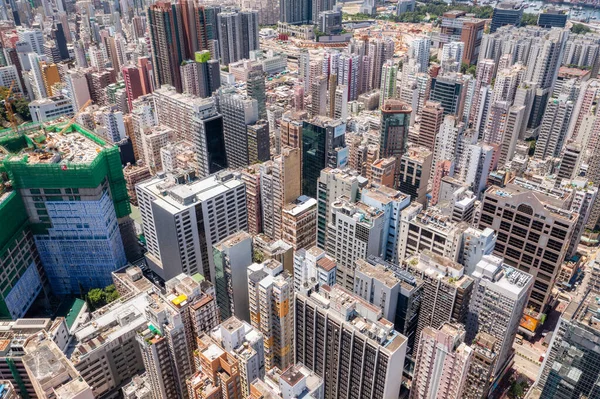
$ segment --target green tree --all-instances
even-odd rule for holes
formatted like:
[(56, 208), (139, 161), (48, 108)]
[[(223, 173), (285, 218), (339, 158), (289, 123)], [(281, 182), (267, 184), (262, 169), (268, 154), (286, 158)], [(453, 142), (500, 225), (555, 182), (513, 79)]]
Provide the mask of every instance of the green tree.
[(262, 263), (265, 259), (264, 253), (263, 252), (259, 250), (255, 250), (253, 253), (253, 262), (256, 263)]
[(24, 99), (23, 98), (19, 98), (13, 102), (14, 111), (25, 121), (30, 121), (32, 120), (29, 107), (29, 103)]
[(103, 290), (99, 288), (96, 288), (92, 289), (88, 292), (87, 297), (88, 301), (92, 307), (92, 308), (96, 309), (101, 307), (106, 303), (105, 300), (105, 294)]
[(110, 303), (114, 301), (120, 297), (119, 293), (116, 289), (114, 285), (108, 285), (104, 290), (106, 303)]
[(576, 34), (583, 34), (588, 33), (592, 31), (588, 26), (578, 23), (574, 23), (570, 31)]
[(537, 25), (538, 18), (539, 14), (536, 14), (524, 13), (521, 20), (521, 26), (533, 25)]

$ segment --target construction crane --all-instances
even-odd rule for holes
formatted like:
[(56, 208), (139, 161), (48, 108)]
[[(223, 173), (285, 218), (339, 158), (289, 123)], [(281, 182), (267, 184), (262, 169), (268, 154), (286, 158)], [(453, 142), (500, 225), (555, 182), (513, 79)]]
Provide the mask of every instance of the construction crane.
[(65, 133), (71, 126), (75, 121), (77, 117), (80, 114), (92, 103), (92, 100), (90, 99), (81, 107), (63, 128), (59, 133), (61, 135)]
[(16, 133), (18, 128), (18, 124), (12, 107), (12, 101), (11, 97), (13, 89), (15, 85), (15, 81), (13, 80), (9, 89), (4, 99), (4, 104), (6, 111), (7, 118), (11, 126), (12, 130)]

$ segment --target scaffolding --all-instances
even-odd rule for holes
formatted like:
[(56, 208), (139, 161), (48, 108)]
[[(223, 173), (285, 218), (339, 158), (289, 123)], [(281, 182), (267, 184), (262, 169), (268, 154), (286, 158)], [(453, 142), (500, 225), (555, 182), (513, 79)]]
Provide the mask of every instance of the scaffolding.
[[(93, 161), (88, 164), (66, 162), (54, 163), (44, 163), (30, 164), (26, 153), (21, 155), (6, 157), (3, 163), (6, 171), (15, 189), (34, 188), (93, 188), (99, 186), (106, 177), (108, 182), (117, 217), (119, 218), (129, 215), (131, 211), (118, 146), (108, 146), (107, 143), (77, 124), (72, 124), (65, 134), (76, 132), (102, 147)], [(35, 147), (33, 140), (27, 136), (15, 137), (2, 141), (13, 143), (15, 150), (24, 149), (24, 143), (29, 148)], [(59, 124), (45, 128), (51, 132), (59, 132), (63, 126)], [(16, 141), (25, 139), (26, 143)], [(4, 144), (1, 140), (0, 145)]]

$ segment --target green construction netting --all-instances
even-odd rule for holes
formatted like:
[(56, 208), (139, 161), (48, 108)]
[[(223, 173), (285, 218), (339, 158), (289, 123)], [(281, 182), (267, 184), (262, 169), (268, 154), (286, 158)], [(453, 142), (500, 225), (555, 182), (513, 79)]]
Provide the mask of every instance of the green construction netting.
[[(13, 187), (17, 189), (30, 188), (90, 188), (97, 187), (106, 177), (109, 183), (111, 194), (115, 207), (116, 214), (119, 218), (129, 215), (131, 211), (118, 147), (114, 146), (103, 149), (93, 161), (89, 164), (62, 163), (58, 164), (28, 164), (27, 155), (13, 157), (4, 160), (4, 167), (13, 183)], [(77, 124), (73, 124), (69, 130), (71, 132), (76, 131), (100, 145), (105, 146), (105, 142)], [(46, 129), (52, 131), (58, 131), (62, 128), (60, 124)], [(32, 141), (27, 137), (28, 142)]]
[(21, 198), (15, 191), (9, 193), (5, 199), (0, 202), (0, 221), (2, 221), (2, 228), (0, 228), (0, 248), (3, 248), (14, 236), (28, 220), (28, 216)]

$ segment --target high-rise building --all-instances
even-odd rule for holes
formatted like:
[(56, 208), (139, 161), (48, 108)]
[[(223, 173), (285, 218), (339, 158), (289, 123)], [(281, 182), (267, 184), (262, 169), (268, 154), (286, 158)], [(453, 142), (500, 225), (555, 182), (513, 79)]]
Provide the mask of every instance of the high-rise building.
[[(29, 337), (23, 344), (22, 349), (25, 353), (22, 359), (26, 372), (30, 377), (29, 381), (32, 385), (37, 397), (42, 398), (51, 396), (60, 397), (68, 397), (93, 398), (94, 396), (92, 389), (75, 368), (58, 346), (45, 332), (41, 332), (33, 337)], [(40, 359), (44, 359), (46, 367), (40, 367)]]
[(196, 52), (194, 60), (183, 61), (180, 68), (182, 77), (183, 94), (189, 94), (203, 98), (209, 97), (221, 86), (220, 69), (219, 61), (215, 59), (211, 59), (211, 54), (207, 49), (200, 52)]
[(225, 320), (233, 316), (245, 321), (250, 321), (248, 306), (247, 268), (253, 263), (252, 258), (252, 236), (244, 231), (239, 231), (226, 238), (220, 242), (213, 245), (212, 254), (214, 260), (216, 277), (216, 283), (215, 285), (217, 302), (221, 316), (221, 320)]
[(394, 329), (407, 337), (407, 356), (411, 356), (415, 341), (417, 325), (423, 287), (423, 283), (421, 279), (402, 269), (398, 264), (385, 261), (378, 257), (369, 256), (366, 260), (358, 259), (356, 263), (354, 286), (354, 293), (381, 309), (383, 313), (383, 317), (394, 323)]
[(218, 101), (220, 113), (223, 115), (223, 132), (225, 140), (225, 150), (227, 158), (227, 163), (230, 168), (237, 168), (244, 167), (249, 165), (248, 133), (247, 126), (258, 122), (258, 102), (255, 100), (228, 90), (219, 91)]
[(398, 259), (401, 260), (411, 255), (417, 254), (424, 250), (428, 250), (445, 257), (457, 263), (462, 250), (463, 234), (468, 228), (468, 224), (464, 222), (454, 222), (450, 216), (443, 213), (442, 209), (435, 207), (430, 207), (424, 211), (423, 205), (417, 202), (414, 202), (402, 211), (400, 217), (400, 223), (398, 243)]
[(421, 118), (419, 126), (418, 145), (428, 148), (430, 151), (434, 151), (437, 136), (444, 120), (444, 110), (440, 102), (430, 101), (426, 101), (421, 111)]
[(298, 292), (307, 292), (325, 285), (332, 286), (336, 283), (336, 269), (337, 263), (335, 259), (331, 257), (323, 250), (313, 246), (314, 247), (301, 249), (295, 252), (294, 257), (294, 289)]
[(354, 284), (354, 277), (355, 261), (370, 255), (379, 256), (385, 251), (386, 239), (383, 234), (389, 223), (385, 218), (384, 212), (361, 202), (350, 203), (347, 198), (341, 197), (331, 203), (330, 209), (331, 215), (331, 220), (327, 227), (328, 231), (326, 246), (327, 253), (338, 261), (336, 283), (352, 291)]
[(543, 312), (549, 300), (554, 282), (564, 258), (579, 214), (563, 209), (567, 197), (558, 198), (545, 193), (528, 184), (519, 184), (515, 181), (507, 184), (502, 188), (494, 186), (487, 189), (483, 195), (481, 212), (476, 223), (480, 229), (489, 227), (498, 232), (494, 254), (504, 258), (505, 263), (533, 276), (534, 284), (527, 307), (537, 312)]
[[(205, 333), (196, 338), (198, 350), (194, 353), (194, 358), (198, 371), (194, 374), (186, 381), (187, 387), (185, 398), (194, 399), (216, 398), (229, 399), (242, 399), (246, 396), (242, 386), (242, 369), (247, 369), (240, 364), (240, 362), (236, 356), (223, 348), (217, 341)], [(245, 355), (251, 355), (250, 351)], [(166, 397), (173, 397), (168, 395)]]
[[(35, 148), (17, 148), (20, 153), (4, 160), (4, 167), (11, 178), (13, 188), (18, 191), (24, 202), (29, 222), (36, 227), (33, 236), (50, 285), (56, 295), (68, 295), (111, 284), (110, 273), (122, 267), (126, 262), (123, 240), (128, 240), (127, 221), (130, 209), (118, 148), (108, 144), (75, 123), (67, 133), (60, 135), (51, 128), (43, 131), (33, 130), (26, 133), (32, 137), (44, 137), (44, 141), (38, 141)], [(30, 269), (31, 287), (35, 287), (35, 270)], [(62, 148), (62, 154), (58, 156), (53, 148)]]
[(317, 201), (313, 198), (305, 196), (300, 196), (294, 201), (285, 205), (282, 210), (282, 219), (281, 238), (292, 245), (295, 251), (304, 248), (310, 248), (314, 246), (316, 242), (317, 206)]
[(410, 195), (411, 201), (416, 201), (424, 204), (426, 200), (428, 182), (430, 174), (432, 158), (432, 153), (428, 148), (422, 147), (410, 147), (400, 160), (400, 170), (398, 184), (398, 190), (405, 194)]
[(279, 0), (279, 21), (290, 24), (308, 24), (312, 19), (312, 1), (302, 0)]
[[(123, 290), (118, 290), (122, 295), (121, 303), (115, 303), (111, 308), (104, 308), (102, 312), (94, 313), (89, 321), (79, 326), (75, 334), (76, 342), (70, 355), (70, 359), (73, 365), (80, 373), (85, 380), (94, 381), (93, 387), (94, 395), (99, 396), (113, 393), (125, 382), (144, 370), (144, 366), (139, 345), (136, 339), (137, 332), (142, 331), (146, 328), (148, 322), (145, 316), (145, 311), (149, 304), (148, 296), (143, 293), (138, 292), (126, 297)], [(118, 283), (131, 284), (144, 289), (151, 289), (152, 283), (143, 277), (140, 269), (136, 267), (128, 267), (113, 273), (113, 278)], [(127, 319), (121, 316), (128, 314)]]
[(265, 367), (268, 371), (275, 367), (283, 371), (293, 363), (294, 337), (294, 311), (293, 307), (294, 295), (294, 286), (293, 275), (283, 268), (282, 263), (272, 259), (259, 264), (252, 264), (248, 270), (248, 287), (251, 325), (264, 335)]
[(255, 62), (251, 64), (246, 81), (246, 87), (247, 95), (257, 101), (258, 105), (258, 114), (260, 119), (267, 119), (266, 106), (265, 72), (260, 62)]
[(396, 161), (394, 176), (394, 186), (397, 185), (400, 173), (400, 160), (407, 151), (408, 134), (412, 109), (409, 105), (399, 100), (391, 99), (387, 99), (381, 108), (381, 119), (380, 123), (381, 127), (380, 152), (380, 156), (385, 158), (394, 157)]
[(266, 120), (259, 120), (253, 124), (247, 126), (248, 140), (248, 160), (249, 164), (255, 164), (264, 162), (270, 159), (270, 144), (269, 127)]
[(459, 324), (446, 323), (438, 329), (426, 326), (420, 337), (416, 360), (414, 375), (411, 387), (410, 399), (423, 399), (435, 397), (441, 399), (456, 399), (463, 398), (467, 381), (467, 376), (473, 354), (472, 348), (464, 344), (464, 328)]
[(330, 209), (332, 203), (340, 197), (344, 196), (353, 202), (359, 199), (360, 195), (360, 189), (367, 185), (368, 181), (356, 172), (349, 169), (326, 168), (321, 170), (317, 185), (317, 194), (316, 198), (318, 202), (317, 223), (317, 238), (316, 245), (321, 249), (325, 249), (327, 240), (328, 232), (327, 225), (330, 223), (332, 215)]
[(214, 290), (211, 284), (201, 278), (193, 278), (183, 273), (165, 282), (164, 294), (154, 290), (148, 293), (149, 306), (144, 310), (147, 321), (145, 329), (135, 335), (140, 347), (144, 367), (152, 390), (163, 397), (188, 399), (187, 380), (193, 375), (197, 362), (194, 357), (197, 347), (201, 352), (202, 348), (197, 339), (218, 325), (219, 320), (216, 302), (210, 292)]
[(383, 236), (385, 241), (384, 250), (380, 256), (386, 260), (396, 263), (400, 260), (398, 253), (398, 243), (400, 236), (400, 228), (401, 214), (402, 210), (409, 206), (411, 197), (398, 191), (385, 186), (377, 186), (373, 185), (368, 188), (363, 188), (361, 196), (361, 201), (365, 204), (381, 211), (384, 213), (384, 219), (388, 224), (384, 227)]
[(324, 398), (349, 397), (352, 392), (363, 392), (372, 399), (391, 399), (399, 396), (401, 382), (399, 376), (404, 364), (407, 342), (406, 338), (395, 330), (390, 322), (382, 318), (382, 312), (361, 298), (337, 285), (332, 287), (324, 287), (318, 293), (314, 292), (309, 295), (297, 293), (295, 300), (295, 359), (324, 379)]
[(36, 100), (29, 103), (29, 109), (31, 117), (34, 122), (43, 123), (64, 116), (73, 116), (74, 114), (73, 104), (70, 98), (60, 95)]
[(442, 47), (442, 51), (440, 63), (441, 63), (441, 67), (444, 72), (460, 72), (461, 66), (462, 61), (464, 56), (464, 49), (465, 45), (461, 42), (451, 42), (445, 43)]
[(393, 60), (389, 60), (384, 63), (382, 69), (380, 89), (380, 100), (379, 104), (380, 108), (384, 105), (385, 100), (396, 97), (396, 80), (398, 71), (398, 67), (394, 64)]
[(496, 361), (497, 354), (496, 353), (498, 340), (491, 335), (486, 333), (479, 333), (475, 338), (471, 344), (472, 356), (467, 378), (464, 394), (464, 399), (479, 399), (487, 397), (493, 380), (493, 372)]
[(142, 84), (140, 72), (136, 66), (132, 65), (123, 66), (121, 70), (125, 84), (127, 95), (127, 99), (130, 111), (133, 109), (133, 100), (137, 99), (141, 95), (145, 94)]
[(265, 376), (264, 341), (263, 334), (246, 322), (235, 317), (231, 317), (223, 322), (216, 328), (211, 331), (210, 335), (223, 349), (233, 355), (239, 362), (239, 371), (243, 396), (244, 397), (250, 393), (252, 382)]
[(581, 300), (572, 301), (560, 317), (552, 337), (547, 354), (542, 365), (542, 369), (536, 384), (536, 388), (541, 391), (540, 398), (547, 399), (562, 397), (567, 398), (586, 397), (590, 398), (597, 397), (600, 393), (598, 382), (600, 375), (600, 369), (598, 365), (600, 354), (596, 349), (600, 340), (600, 329), (596, 320), (599, 307), (598, 298), (600, 294), (596, 291), (588, 291)]
[(503, 1), (496, 5), (493, 12), (491, 25), (490, 28), (490, 33), (493, 33), (499, 28), (506, 25), (519, 26), (523, 15), (523, 5), (519, 2)]
[(239, 175), (228, 171), (222, 171), (204, 179), (187, 182), (187, 176), (162, 175), (139, 184), (136, 189), (148, 251), (146, 258), (151, 269), (166, 280), (183, 272), (192, 275), (199, 272), (209, 281), (216, 282), (216, 277), (214, 259), (212, 255), (212, 245), (219, 242), (237, 231), (247, 229), (247, 218), (245, 188)]
[(467, 89), (467, 83), (466, 78), (462, 75), (454, 73), (449, 74), (444, 74), (431, 79), (431, 83), (430, 100), (440, 103), (443, 110), (443, 114), (447, 115), (451, 114), (462, 119), (465, 102), (465, 97)]
[(317, 181), (320, 176), (320, 172), (327, 167), (336, 168), (340, 166), (340, 161), (345, 157), (347, 161), (347, 150), (345, 143), (346, 124), (339, 120), (334, 120), (322, 117), (313, 119), (309, 122), (303, 121), (302, 144), (302, 194), (315, 198), (317, 193)]
[(429, 65), (430, 49), (431, 43), (431, 39), (428, 37), (420, 37), (422, 38), (417, 38), (411, 42), (409, 52), (409, 56), (414, 59), (415, 59), (417, 67), (417, 72), (427, 73)]
[[(416, 331), (416, 338), (420, 337), (422, 332), (426, 327), (439, 328), (446, 322), (464, 323), (468, 312), (468, 308), (473, 288), (473, 279), (465, 274), (463, 266), (445, 257), (425, 249), (420, 254), (412, 256), (405, 260), (403, 265), (406, 270), (423, 281), (423, 291)], [(413, 354), (418, 354), (418, 340), (416, 340)]]
[(573, 102), (569, 100), (561, 95), (558, 99), (551, 99), (548, 103), (540, 128), (539, 136), (536, 145), (534, 156), (540, 159), (558, 157), (562, 151), (564, 142), (565, 142), (573, 109)]
[[(16, 319), (24, 316), (44, 288), (45, 273), (40, 259), (28, 221), (28, 216), (23, 202), (18, 192), (0, 189), (0, 217), (3, 221), (3, 228), (0, 237), (0, 265), (7, 273), (0, 283), (6, 288), (0, 299), (0, 316), (5, 319)], [(11, 279), (11, 275), (20, 277)], [(4, 184), (0, 183), (1, 188)]]
[(253, 10), (246, 11), (237, 11), (221, 12), (217, 14), (217, 18), (219, 49), (222, 64), (227, 65), (242, 59), (246, 59), (250, 58), (250, 51), (259, 49), (259, 31), (258, 12)]
[(466, 324), (467, 336), (467, 342), (471, 342), (478, 333), (487, 333), (497, 339), (497, 345), (495, 351), (497, 355), (492, 375), (494, 378), (499, 377), (512, 360), (514, 339), (533, 284), (533, 279), (531, 275), (515, 269), (504, 264), (502, 259), (493, 255), (485, 255), (480, 261), (471, 275), (475, 282), (469, 306), (469, 311)]
[(265, 234), (275, 240), (282, 238), (283, 219), (282, 209), (288, 204), (294, 201), (300, 197), (300, 152), (298, 148), (282, 148), (281, 154), (275, 157), (272, 161), (268, 161), (260, 165), (260, 181), (261, 201), (263, 228)]
[[(153, 92), (154, 108), (158, 123), (171, 127), (175, 131), (177, 139), (193, 143), (198, 169), (198, 175), (203, 178), (226, 168), (228, 164), (224, 135), (224, 117), (217, 112), (217, 108), (213, 99), (200, 99), (178, 93), (172, 88), (161, 88)], [(146, 118), (151, 121), (153, 117)]]
[(246, 197), (248, 216), (248, 232), (253, 235), (256, 235), (263, 232), (262, 211), (262, 202), (260, 186), (260, 165), (252, 165), (241, 171), (242, 180), (245, 184), (246, 190)]
[(178, 14), (176, 5), (169, 2), (160, 1), (151, 5), (147, 10), (148, 27), (152, 52), (152, 58), (155, 81), (157, 87), (164, 85), (170, 85), (176, 88), (177, 92), (182, 93), (182, 83), (180, 71), (180, 65), (185, 58), (184, 53), (183, 33), (182, 28), (179, 24), (181, 20)]

